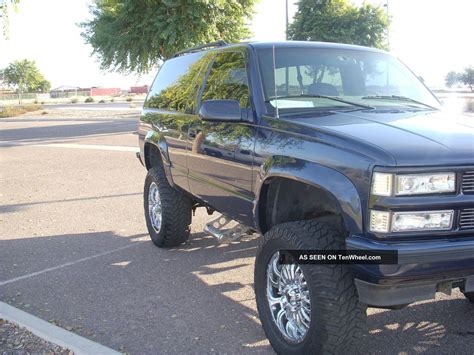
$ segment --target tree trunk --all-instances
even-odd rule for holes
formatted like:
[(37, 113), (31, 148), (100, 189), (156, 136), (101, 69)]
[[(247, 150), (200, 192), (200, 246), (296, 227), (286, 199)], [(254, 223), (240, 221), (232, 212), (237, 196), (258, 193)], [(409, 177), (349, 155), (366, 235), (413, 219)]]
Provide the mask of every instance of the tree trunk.
[(196, 136), (193, 142), (192, 148), (192, 152), (195, 153), (200, 153), (201, 149), (202, 142), (204, 141), (205, 135), (201, 130)]

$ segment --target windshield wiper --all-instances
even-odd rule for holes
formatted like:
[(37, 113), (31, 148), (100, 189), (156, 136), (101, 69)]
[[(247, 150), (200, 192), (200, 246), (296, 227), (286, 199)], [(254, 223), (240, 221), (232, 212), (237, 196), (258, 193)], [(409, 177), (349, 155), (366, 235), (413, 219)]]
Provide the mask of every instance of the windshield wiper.
[(438, 110), (436, 108), (432, 106), (416, 100), (408, 97), (396, 95), (375, 95), (371, 96), (365, 96), (360, 98), (363, 99), (380, 99), (393, 100), (409, 102), (421, 105), (429, 108), (434, 110)]
[(374, 109), (374, 107), (368, 105), (360, 104), (345, 100), (337, 97), (323, 95), (301, 94), (299, 95), (287, 95), (272, 97), (265, 101), (265, 102), (269, 102), (272, 100), (284, 99), (299, 98), (322, 98), (347, 104), (354, 106), (363, 108), (368, 109)]

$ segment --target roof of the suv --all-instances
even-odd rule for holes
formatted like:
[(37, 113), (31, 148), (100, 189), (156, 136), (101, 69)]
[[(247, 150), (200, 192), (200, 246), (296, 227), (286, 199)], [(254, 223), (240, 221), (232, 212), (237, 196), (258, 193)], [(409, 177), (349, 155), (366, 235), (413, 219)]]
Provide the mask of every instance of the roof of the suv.
[(378, 49), (356, 45), (345, 44), (325, 42), (299, 41), (290, 41), (268, 42), (261, 42), (257, 41), (253, 42), (248, 42), (232, 43), (228, 44), (222, 41), (219, 41), (188, 49), (177, 53), (173, 57), (199, 52), (205, 52), (235, 47), (248, 46), (257, 49), (262, 49), (275, 47), (276, 48), (331, 48), (345, 50), (360, 50), (378, 52), (385, 52)]
[(275, 45), (275, 48), (327, 48), (342, 49), (363, 50), (367, 50), (371, 51), (382, 52), (380, 50), (373, 48), (356, 45), (345, 44), (325, 42), (299, 41), (282, 41), (278, 42), (248, 42), (248, 44), (257, 49), (264, 48), (271, 48)]

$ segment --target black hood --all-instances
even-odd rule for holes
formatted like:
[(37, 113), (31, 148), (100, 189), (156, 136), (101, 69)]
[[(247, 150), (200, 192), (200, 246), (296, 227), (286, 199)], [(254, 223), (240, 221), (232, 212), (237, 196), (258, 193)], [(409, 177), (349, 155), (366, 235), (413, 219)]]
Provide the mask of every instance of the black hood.
[(288, 119), (296, 123), (335, 132), (342, 135), (377, 146), (390, 154), (399, 166), (430, 165), (455, 165), (474, 164), (474, 116), (462, 115), (440, 111), (420, 111), (414, 112), (395, 110), (387, 110), (378, 109), (358, 111), (339, 112), (323, 117)]

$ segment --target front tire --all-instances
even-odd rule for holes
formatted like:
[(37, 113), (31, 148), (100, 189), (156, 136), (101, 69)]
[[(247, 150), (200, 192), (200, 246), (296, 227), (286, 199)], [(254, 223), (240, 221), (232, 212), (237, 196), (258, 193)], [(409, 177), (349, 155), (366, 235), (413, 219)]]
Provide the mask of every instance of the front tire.
[(170, 186), (162, 167), (154, 167), (149, 170), (145, 180), (144, 193), (144, 209), (146, 222), (149, 234), (154, 244), (159, 247), (175, 247), (187, 241), (190, 234), (190, 227), (192, 216), (192, 203), (190, 199), (181, 192)]
[(263, 328), (273, 348), (280, 354), (333, 354), (350, 352), (358, 339), (363, 336), (365, 330), (366, 306), (359, 303), (357, 292), (351, 272), (345, 265), (278, 265), (278, 250), (292, 249), (301, 250), (308, 249), (331, 250), (344, 248), (342, 234), (327, 224), (311, 220), (287, 223), (276, 226), (264, 235), (263, 242), (258, 251), (255, 264), (255, 289), (257, 306)]

